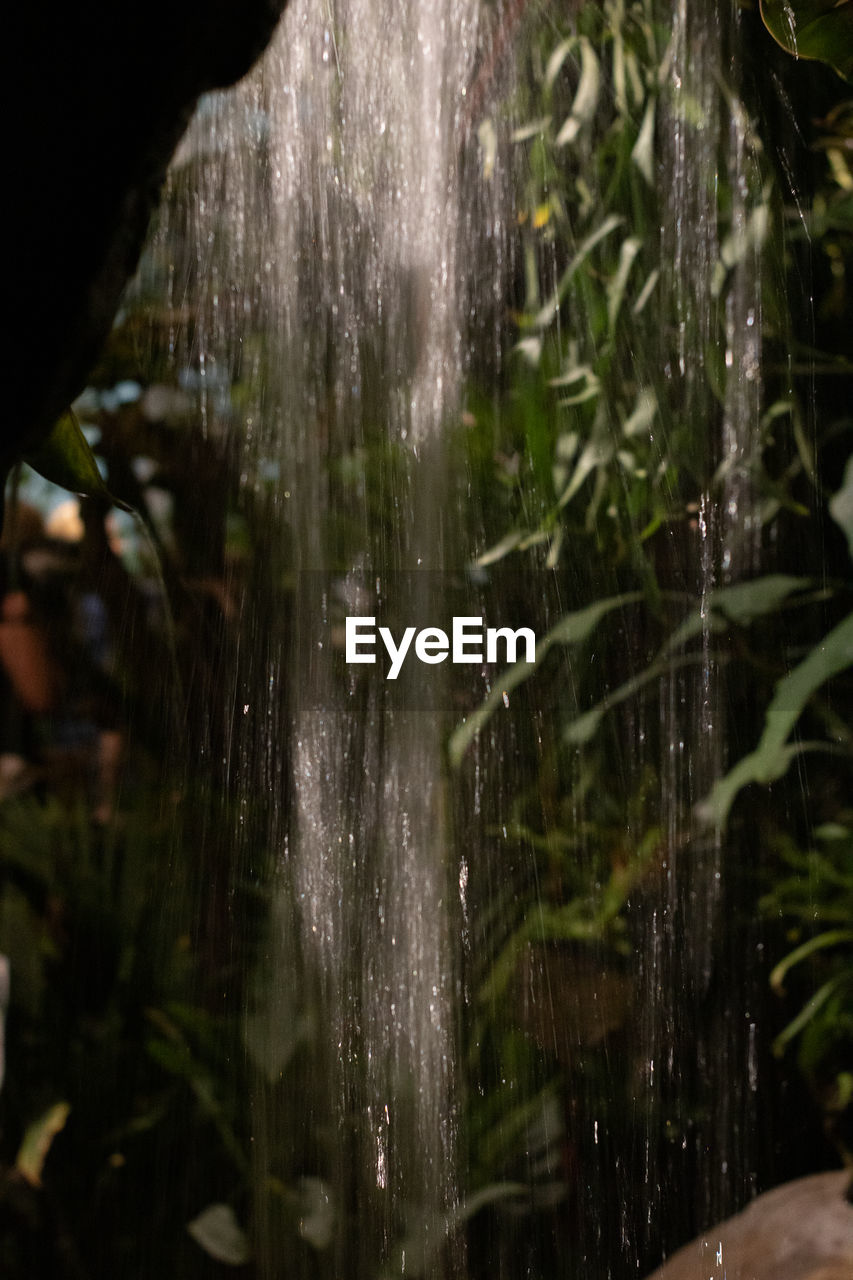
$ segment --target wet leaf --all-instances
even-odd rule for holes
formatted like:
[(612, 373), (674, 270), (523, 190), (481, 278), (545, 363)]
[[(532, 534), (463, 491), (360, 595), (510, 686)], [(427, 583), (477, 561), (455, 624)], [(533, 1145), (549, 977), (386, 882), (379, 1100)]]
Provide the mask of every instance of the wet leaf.
[(653, 390), (646, 388), (638, 392), (633, 410), (623, 425), (623, 433), (626, 437), (647, 436), (653, 422), (658, 409), (658, 404), (656, 396)]
[(654, 291), (660, 277), (660, 269), (654, 268), (648, 276), (632, 309), (632, 312), (635, 316), (640, 314)]
[(545, 74), (545, 87), (548, 91), (552, 88), (566, 58), (577, 42), (577, 37), (571, 36), (560, 42), (549, 57)]
[(245, 1171), (247, 1160), (228, 1114), (220, 1099), (217, 1082), (208, 1065), (195, 1055), (178, 1025), (160, 1009), (146, 1010), (147, 1019), (161, 1032), (160, 1036), (150, 1036), (146, 1042), (146, 1051), (151, 1059), (170, 1075), (187, 1083), (203, 1112), (211, 1119), (217, 1130), (224, 1147), (238, 1168)]
[(533, 327), (544, 328), (554, 320), (560, 304), (565, 297), (576, 273), (586, 260), (593, 249), (625, 221), (621, 216), (609, 215), (581, 244), (565, 270), (554, 293), (533, 319)]
[(609, 693), (596, 705), (566, 725), (563, 734), (564, 741), (573, 746), (582, 746), (593, 739), (604, 717), (616, 706), (635, 696), (645, 687), (661, 678), (666, 672), (701, 661), (705, 661), (707, 655), (682, 655), (678, 658), (668, 662), (656, 661)]
[(711, 286), (711, 293), (714, 298), (721, 296), (729, 272), (735, 267), (746, 260), (749, 255), (758, 255), (766, 240), (770, 223), (769, 206), (766, 200), (752, 211), (744, 225), (736, 227), (724, 240), (720, 249), (720, 258), (716, 265)]
[(716, 783), (707, 799), (699, 806), (697, 812), (702, 820), (720, 827), (724, 826), (731, 807), (740, 790), (752, 782), (767, 784), (783, 776), (800, 747), (788, 742), (788, 738), (811, 696), (830, 678), (853, 665), (853, 614), (835, 627), (790, 674), (777, 683), (776, 691), (766, 714), (764, 731), (756, 749), (737, 763), (727, 775)]
[(839, 989), (846, 985), (845, 975), (840, 975), (826, 982), (819, 990), (815, 992), (793, 1020), (782, 1031), (773, 1042), (773, 1052), (780, 1056), (787, 1044), (802, 1032), (820, 1010)]
[(217, 1261), (229, 1266), (243, 1266), (251, 1260), (251, 1253), (247, 1237), (238, 1224), (233, 1211), (227, 1204), (217, 1203), (209, 1206), (187, 1225), (187, 1231), (206, 1253)]
[(746, 626), (759, 618), (775, 612), (789, 596), (810, 586), (810, 579), (785, 575), (766, 575), (759, 578), (715, 591), (710, 598), (710, 607), (720, 612), (737, 625)]
[(518, 1182), (507, 1181), (493, 1183), (481, 1188), (461, 1203), (453, 1215), (453, 1225), (461, 1224), (471, 1219), (484, 1208), (508, 1199), (521, 1198), (529, 1194), (530, 1189), (528, 1184)]
[(25, 456), (24, 461), (47, 480), (61, 487), (85, 497), (98, 497), (125, 510), (131, 509), (111, 495), (102, 478), (92, 451), (74, 415), (67, 413), (61, 417), (47, 437), (37, 449)]
[(654, 187), (654, 165), (653, 152), (655, 121), (655, 101), (652, 97), (648, 102), (638, 136), (631, 153), (631, 158), (650, 187)]
[(16, 1159), (16, 1168), (30, 1185), (37, 1188), (42, 1185), (41, 1177), (44, 1164), (55, 1137), (63, 1129), (70, 1111), (70, 1105), (66, 1102), (60, 1102), (55, 1104), (37, 1120), (27, 1128)]
[(720, 630), (720, 615), (733, 624), (744, 627), (765, 616), (777, 612), (790, 596), (813, 585), (811, 579), (779, 574), (773, 574), (714, 591), (708, 596), (704, 611), (698, 610), (692, 614), (676, 629), (667, 642), (666, 651), (671, 652), (679, 648), (691, 639), (702, 634), (705, 629)]
[(598, 59), (589, 40), (585, 37), (581, 37), (581, 75), (569, 117), (565, 121), (558, 133), (554, 143), (557, 147), (573, 142), (582, 128), (593, 116), (598, 102), (600, 83), (600, 69)]
[(622, 304), (629, 275), (636, 257), (642, 246), (641, 241), (635, 237), (628, 237), (621, 246), (617, 271), (608, 284), (607, 289), (607, 303), (608, 321), (611, 333), (614, 329)]
[(563, 387), (570, 386), (583, 379), (598, 382), (591, 365), (584, 364), (574, 364), (563, 373), (556, 377), (549, 379), (548, 385), (552, 387)]
[(500, 706), (508, 706), (509, 694), (532, 675), (550, 649), (556, 645), (575, 645), (586, 639), (609, 612), (635, 602), (641, 598), (640, 593), (626, 593), (619, 596), (607, 598), (564, 617), (537, 643), (534, 663), (516, 663), (495, 679), (494, 685), (486, 700), (452, 733), (447, 750), (452, 764), (457, 767), (471, 743)]
[(829, 502), (829, 510), (832, 517), (847, 537), (849, 553), (853, 560), (853, 455), (847, 462), (843, 483), (841, 487)]
[(779, 993), (784, 991), (784, 980), (789, 970), (818, 951), (848, 943), (853, 943), (853, 930), (835, 930), (824, 932), (809, 940), (797, 948), (776, 965), (770, 975), (770, 986)]
[(779, 45), (795, 57), (825, 62), (847, 79), (853, 78), (853, 0), (760, 0), (761, 15), (765, 25)]
[(259, 1015), (248, 1015), (244, 1026), (243, 1037), (247, 1052), (252, 1061), (271, 1084), (278, 1083), (299, 1046), (310, 1038), (313, 1028), (311, 1020), (307, 1015), (292, 1015), (288, 1017), (271, 1018)]
[(520, 354), (528, 365), (534, 368), (538, 366), (542, 351), (542, 339), (538, 336), (532, 336), (521, 340), (515, 345), (514, 350)]
[(583, 746), (592, 740), (598, 731), (604, 716), (609, 708), (609, 704), (601, 703), (569, 723), (564, 730), (564, 741), (573, 746)]
[[(581, 488), (589, 475), (598, 468), (605, 467), (611, 460), (615, 451), (615, 443), (610, 433), (605, 415), (599, 412), (593, 425), (591, 436), (581, 452), (571, 479), (558, 500), (558, 509), (564, 508)], [(560, 403), (580, 403), (598, 394), (598, 385), (574, 397), (570, 397)]]
[(584, 389), (572, 395), (563, 397), (558, 402), (558, 407), (563, 408), (570, 407), (586, 403), (598, 397), (600, 393), (600, 384), (597, 378), (593, 375)]
[(477, 559), (476, 564), (479, 568), (487, 567), (499, 561), (519, 546), (525, 536), (522, 530), (513, 530), (502, 538), (499, 542), (485, 552)]
[(547, 131), (551, 121), (551, 116), (547, 115), (539, 118), (519, 127), (512, 133), (511, 138), (512, 142), (517, 143), (523, 142), (539, 136)]

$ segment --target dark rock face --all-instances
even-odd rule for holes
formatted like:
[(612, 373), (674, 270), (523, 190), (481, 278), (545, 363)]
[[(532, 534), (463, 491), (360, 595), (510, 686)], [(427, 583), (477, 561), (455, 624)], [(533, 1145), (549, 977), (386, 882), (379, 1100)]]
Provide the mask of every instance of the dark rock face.
[(272, 34), (286, 0), (111, 0), (79, 5), (34, 1), (14, 5), (6, 41), (7, 122), (6, 246), (4, 270), (7, 319), (5, 409), (0, 435), (0, 463), (11, 461), (28, 441), (39, 437), (80, 390), (115, 315), (122, 289), (135, 267), (168, 162), (201, 92), (232, 83), (248, 70)]

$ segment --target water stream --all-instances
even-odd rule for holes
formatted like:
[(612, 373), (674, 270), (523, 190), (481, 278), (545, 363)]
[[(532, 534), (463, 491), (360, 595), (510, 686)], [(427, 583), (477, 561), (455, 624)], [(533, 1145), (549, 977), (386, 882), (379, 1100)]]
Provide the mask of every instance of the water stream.
[[(543, 1257), (566, 1276), (635, 1274), (675, 1196), (690, 1198), (687, 1220), (729, 1211), (752, 1185), (754, 1090), (727, 1092), (730, 1078), (752, 1079), (753, 1039), (729, 1023), (725, 994), (713, 988), (716, 932), (727, 901), (724, 837), (695, 823), (694, 810), (725, 766), (725, 692), (709, 603), (714, 591), (755, 571), (759, 530), (749, 468), (758, 446), (762, 314), (758, 273), (760, 177), (738, 86), (728, 14), (675, 1), (661, 65), (655, 180), (668, 194), (665, 220), (651, 237), (661, 281), (640, 321), (631, 387), (650, 385), (669, 413), (652, 425), (653, 445), (665, 454), (681, 423), (710, 422), (699, 468), (719, 482), (697, 498), (691, 545), (673, 548), (665, 585), (696, 603), (704, 618), (700, 662), (686, 639), (653, 699), (627, 702), (624, 752), (613, 766), (616, 793), (639, 797), (657, 821), (659, 877), (644, 881), (629, 902), (628, 954), (576, 926), (571, 945), (550, 947), (546, 916), (561, 840), (595, 880), (607, 796), (590, 790), (580, 753), (566, 774), (557, 726), (582, 682), (567, 654), (551, 684), (512, 700), (519, 719), (497, 721), (474, 743), (460, 774), (447, 768), (447, 738), (459, 719), (493, 691), (488, 671), (465, 682), (432, 667), (406, 699), (340, 662), (345, 612), (437, 620), (454, 590), (462, 612), (535, 603), (542, 630), (579, 603), (589, 567), (555, 554), (501, 580), (468, 573), (485, 536), (448, 454), (464, 412), (463, 381), (472, 364), (503, 381), (511, 360), (502, 299), (525, 265), (514, 259), (513, 175), (521, 153), (498, 103), (512, 101), (512, 56), (500, 43), (519, 13), (461, 0), (393, 7), (373, 0), (293, 1), (262, 65), (237, 91), (204, 101), (171, 178), (188, 202), (160, 224), (157, 248), (189, 242), (195, 330), (187, 361), (196, 370), (203, 430), (231, 450), (244, 519), (263, 536), (242, 585), (239, 651), (228, 692), (235, 709), (223, 764), (241, 843), (261, 837), (273, 864), (274, 899), (246, 1012), (246, 1046), (253, 1065), (253, 1241), (261, 1276), (478, 1275), (490, 1255), (504, 1276), (539, 1275)], [(488, 1010), (565, 1066), (563, 1086), (512, 1064), (512, 1035), (489, 1048)], [(502, 989), (487, 971), (525, 912), (543, 910)], [(615, 1002), (604, 1031), (623, 1026), (626, 982), (638, 1007), (611, 1061), (606, 1034), (584, 1024), (583, 1002)], [(633, 1145), (620, 1152), (606, 1121), (606, 1090), (625, 1090)], [(476, 1209), (478, 1195), (495, 1248), (466, 1248), (461, 1222)], [(565, 265), (554, 248), (527, 272), (527, 293), (557, 280)], [(605, 852), (614, 863), (645, 831), (639, 810)], [(620, 652), (643, 664), (636, 616), (625, 606)], [(706, 367), (718, 357), (718, 321), (725, 335), (718, 406)], [(480, 1096), (482, 1125), (460, 1132), (460, 1114)], [(710, 1153), (709, 1109), (722, 1097), (718, 1146)], [(746, 962), (729, 971), (730, 990), (749, 987)], [(173, 269), (173, 309), (183, 304), (181, 267)], [(733, 194), (722, 226), (719, 185)], [(594, 321), (570, 317), (582, 339)], [(642, 1188), (646, 1221), (630, 1207)], [(310, 1249), (293, 1258), (293, 1232)], [(524, 786), (538, 791), (532, 819)]]
[[(246, 492), (263, 510), (274, 604), (269, 665), (251, 679), (244, 710), (255, 734), (269, 731), (291, 782), (270, 797), (269, 836), (283, 881), (253, 1033), (268, 1043), (285, 1041), (279, 1067), (288, 1065), (284, 1023), (313, 1017), (314, 1075), (306, 1102), (318, 1138), (299, 1186), (334, 1218), (352, 1214), (360, 1226), (348, 1237), (335, 1230), (336, 1274), (369, 1274), (392, 1264), (404, 1272), (433, 1268), (459, 1197), (456, 1175), (455, 914), (449, 891), (454, 873), (444, 796), (442, 726), (438, 714), (390, 701), (376, 681), (341, 682), (333, 640), (343, 607), (394, 605), (394, 579), (416, 570), (413, 604), (428, 619), (446, 554), (444, 423), (458, 411), (462, 368), (458, 164), (460, 123), (477, 41), (477, 5), (465, 0), (396, 11), (362, 0), (341, 5), (293, 4), (259, 72), (230, 99), (210, 103), (186, 146), (188, 156), (210, 155), (206, 188), (198, 192), (194, 234), (201, 251), (227, 238), (226, 263), (200, 271), (209, 330), (199, 330), (199, 360), (206, 378), (224, 367), (242, 383), (247, 405), (236, 430)], [(307, 1137), (286, 1132), (273, 1086), (259, 1078), (257, 1180), (262, 1201), (271, 1177), (291, 1178)], [(357, 492), (353, 501), (340, 477), (372, 465), (387, 470), (388, 527), (376, 529)], [(262, 1274), (279, 1275), (273, 1207), (261, 1232)], [(237, 782), (246, 804), (257, 804), (257, 778), (252, 768)], [(249, 641), (260, 623), (249, 602), (245, 626)], [(284, 1103), (290, 1124), (305, 1123)]]

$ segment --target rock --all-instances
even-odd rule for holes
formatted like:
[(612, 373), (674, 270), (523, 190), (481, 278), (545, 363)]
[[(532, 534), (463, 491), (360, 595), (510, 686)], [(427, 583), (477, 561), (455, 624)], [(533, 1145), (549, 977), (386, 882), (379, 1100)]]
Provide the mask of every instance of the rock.
[(4, 66), (7, 94), (5, 213), (7, 228), (4, 280), (6, 370), (0, 465), (8, 465), (28, 442), (39, 437), (78, 394), (110, 328), (123, 289), (135, 266), (169, 161), (200, 94), (233, 82), (247, 71), (271, 35), (286, 0), (149, 0), (146, 4), (99, 1), (82, 5), (37, 0), (12, 6)]
[(666, 1264), (656, 1270), (648, 1280), (853, 1280), (853, 1206), (847, 1198), (851, 1172), (843, 1171), (816, 1175), (785, 1184), (756, 1198), (744, 1211), (713, 1228), (677, 1252)]

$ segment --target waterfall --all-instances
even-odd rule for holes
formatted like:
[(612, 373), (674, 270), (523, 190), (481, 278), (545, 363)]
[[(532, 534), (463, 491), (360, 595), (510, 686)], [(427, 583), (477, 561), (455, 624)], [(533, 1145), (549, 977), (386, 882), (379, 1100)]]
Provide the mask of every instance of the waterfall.
[[(395, 582), (408, 574), (421, 617), (435, 604), (449, 528), (443, 438), (446, 419), (459, 413), (462, 368), (459, 163), (465, 102), (479, 36), (477, 0), (398, 7), (362, 0), (322, 5), (299, 1), (290, 8), (258, 71), (235, 93), (207, 101), (176, 164), (201, 167), (193, 227), (202, 293), (197, 360), (209, 388), (223, 367), (241, 387), (241, 413), (231, 446), (239, 450), (243, 501), (262, 513), (272, 613), (261, 622), (256, 605), (246, 601), (247, 642), (266, 624), (265, 659), (250, 657), (243, 731), (253, 761), (233, 761), (233, 776), (244, 805), (257, 805), (258, 761), (273, 790), (264, 800), (281, 885), (268, 944), (268, 965), (251, 1018), (252, 1044), (289, 1044), (287, 1023), (322, 1016), (309, 1032), (313, 1066), (302, 1104), (277, 1096), (272, 1079), (258, 1082), (256, 1163), (261, 1274), (278, 1275), (281, 1222), (269, 1179), (286, 1177), (310, 1147), (297, 1184), (335, 1219), (334, 1274), (368, 1275), (392, 1264), (402, 1273), (433, 1273), (458, 1204), (456, 1170), (453, 868), (444, 792), (440, 713), (390, 701), (377, 681), (346, 684), (335, 671), (334, 635), (344, 605), (374, 612), (377, 592), (393, 606)], [(379, 467), (394, 523), (390, 532), (372, 527), (359, 468)], [(357, 1230), (341, 1230), (343, 1216), (355, 1216)]]
[[(260, 1276), (478, 1276), (635, 1274), (662, 1241), (737, 1207), (757, 1188), (756, 1018), (734, 1024), (732, 993), (747, 1006), (764, 974), (719, 944), (736, 893), (728, 838), (697, 810), (729, 765), (727, 653), (717, 594), (761, 571), (762, 530), (755, 472), (762, 451), (762, 253), (768, 213), (764, 164), (741, 93), (740, 37), (716, 3), (589, 7), (567, 37), (539, 33), (514, 63), (533, 5), (453, 0), (397, 6), (375, 0), (294, 0), (264, 61), (235, 91), (205, 99), (176, 160), (152, 253), (169, 262), (176, 359), (192, 371), (202, 434), (229, 458), (232, 513), (252, 551), (232, 575), (240, 623), (224, 701), (221, 772), (237, 854), (272, 894), (243, 1020), (252, 1118), (252, 1244)], [(543, 637), (534, 673), (429, 668), (399, 688), (341, 661), (348, 614), (422, 626), (445, 619), (452, 601), (464, 612), (528, 610)], [(495, 515), (486, 508), (478, 466), (497, 473)], [(605, 204), (621, 180), (630, 192), (614, 214)], [(644, 483), (672, 510), (645, 510)], [(552, 100), (569, 102), (567, 119), (551, 119)], [(577, 620), (601, 604), (602, 625)], [(191, 325), (180, 319), (192, 286)]]
[[(754, 1078), (754, 1024), (746, 1037), (730, 1017), (732, 988), (747, 1006), (755, 999), (755, 972), (745, 958), (729, 957), (728, 990), (719, 992), (719, 932), (739, 890), (731, 883), (734, 861), (730, 838), (697, 820), (697, 806), (731, 762), (726, 753), (730, 733), (726, 654), (712, 615), (716, 592), (759, 571), (761, 522), (753, 475), (761, 452), (761, 252), (764, 215), (761, 153), (741, 97), (742, 56), (740, 23), (715, 4), (692, 6), (677, 0), (672, 7), (672, 33), (663, 70), (668, 92), (662, 97), (661, 162), (657, 177), (669, 197), (661, 233), (663, 285), (660, 359), (675, 407), (673, 421), (705, 424), (695, 433), (703, 470), (714, 481), (697, 499), (689, 554), (674, 563), (673, 581), (697, 601), (702, 620), (701, 661), (674, 667), (660, 685), (658, 705), (661, 736), (657, 762), (663, 839), (661, 899), (646, 916), (638, 959), (644, 974), (643, 1083), (650, 1121), (645, 1140), (650, 1229), (656, 1230), (678, 1196), (687, 1170), (691, 1186), (682, 1204), (695, 1221), (713, 1221), (755, 1190), (757, 1103), (755, 1088), (730, 1089), (731, 1078)], [(689, 1110), (708, 1106), (721, 1109), (712, 1157), (690, 1147), (707, 1140)], [(655, 1126), (662, 1115), (682, 1138), (682, 1153), (655, 1151)], [(731, 192), (731, 207), (722, 212), (719, 189)]]

